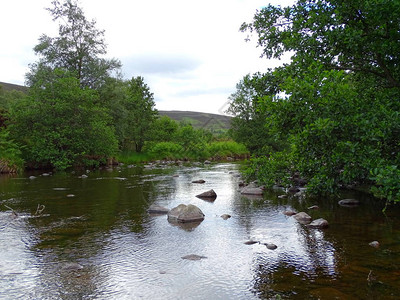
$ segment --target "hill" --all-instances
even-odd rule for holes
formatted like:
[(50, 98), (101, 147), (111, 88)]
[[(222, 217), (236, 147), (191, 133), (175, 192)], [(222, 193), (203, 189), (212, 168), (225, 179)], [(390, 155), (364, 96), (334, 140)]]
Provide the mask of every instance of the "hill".
[(159, 113), (162, 117), (164, 115), (178, 122), (182, 121), (190, 123), (196, 128), (202, 128), (207, 129), (213, 132), (219, 132), (227, 130), (230, 128), (231, 117), (228, 116), (209, 113), (196, 112), (190, 111), (164, 111), (160, 110)]
[[(177, 110), (169, 111), (164, 111), (162, 110), (158, 112), (162, 116), (164, 115), (170, 118), (179, 122), (182, 121), (186, 122), (191, 123), (193, 127), (198, 128), (202, 128), (207, 129), (213, 132), (218, 133), (228, 130), (230, 127), (231, 117), (223, 115), (190, 111), (175, 111)], [(23, 92), (27, 92), (28, 88), (24, 86), (2, 82), (0, 82), (0, 86), (6, 91), (16, 90)]]
[(14, 90), (23, 92), (27, 92), (28, 90), (29, 89), (25, 86), (24, 86), (13, 84), (2, 82), (0, 82), (0, 86), (2, 87), (4, 91), (10, 91)]

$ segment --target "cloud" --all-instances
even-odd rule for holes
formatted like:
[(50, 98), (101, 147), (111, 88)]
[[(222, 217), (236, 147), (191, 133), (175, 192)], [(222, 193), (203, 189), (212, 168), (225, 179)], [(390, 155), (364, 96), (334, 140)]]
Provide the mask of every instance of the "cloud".
[(185, 54), (171, 53), (146, 53), (144, 54), (137, 54), (121, 59), (123, 66), (123, 72), (131, 77), (132, 74), (155, 75), (179, 76), (183, 73), (186, 74), (197, 69), (201, 65), (201, 61), (198, 59)]

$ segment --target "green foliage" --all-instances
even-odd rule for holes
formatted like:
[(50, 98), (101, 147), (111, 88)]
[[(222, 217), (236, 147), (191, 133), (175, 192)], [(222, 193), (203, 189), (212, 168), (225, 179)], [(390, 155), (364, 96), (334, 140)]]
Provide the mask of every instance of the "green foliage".
[(124, 134), (124, 144), (125, 148), (130, 142), (134, 143), (136, 152), (141, 152), (145, 142), (146, 141), (151, 139), (150, 135), (153, 122), (155, 121), (158, 113), (154, 107), (155, 105), (154, 99), (149, 87), (144, 82), (144, 78), (139, 76), (133, 78), (129, 81), (126, 82), (126, 98), (124, 99), (123, 106), (125, 110), (125, 117), (122, 121), (125, 127)]
[(10, 133), (8, 130), (0, 128), (0, 173), (14, 173), (22, 169), (24, 162), (21, 156), (21, 152), (18, 146), (14, 141), (15, 140), (10, 139)]
[(150, 132), (151, 141), (158, 142), (166, 142), (173, 141), (177, 133), (179, 128), (179, 124), (178, 123), (167, 116), (161, 116), (154, 121), (151, 127)]
[(393, 1), (355, 1), (321, 0), (311, 1), (301, 0), (291, 7), (281, 8), (270, 5), (257, 12), (252, 23), (242, 25), (242, 30), (258, 33), (258, 42), (267, 58), (279, 57), (291, 50), (293, 55), (291, 63), (276, 69), (273, 74), (278, 80), (279, 90), (264, 96), (257, 104), (266, 113), (265, 128), (270, 135), (289, 140), (290, 146), (286, 151), (274, 153), (252, 161), (247, 172), (249, 176), (256, 176), (260, 181), (272, 185), (298, 171), (308, 180), (308, 191), (312, 193), (334, 193), (339, 187), (367, 183), (375, 186), (371, 189), (377, 196), (393, 201), (399, 201), (398, 169), (400, 165), (400, 66), (399, 62), (400, 12), (400, 3)]
[(246, 75), (236, 87), (237, 91), (230, 96), (230, 105), (227, 112), (234, 116), (231, 122), (230, 134), (235, 141), (245, 144), (248, 149), (254, 154), (261, 155), (267, 151), (275, 151), (282, 150), (285, 146), (285, 138), (278, 139), (265, 128), (265, 123), (269, 113), (261, 104), (261, 100), (266, 96), (275, 94), (279, 92), (279, 87), (278, 83), (280, 80), (271, 72), (266, 74), (261, 74), (257, 73), (252, 75)]
[(38, 81), (36, 85), (31, 87), (28, 97), (13, 106), (11, 112), (12, 124), (9, 129), (19, 142), (26, 145), (23, 152), (25, 160), (37, 166), (48, 167), (54, 167), (61, 170), (77, 164), (96, 164), (101, 160), (105, 161), (110, 156), (114, 154), (117, 148), (117, 142), (115, 138), (113, 127), (110, 126), (110, 119), (105, 109), (95, 104), (98, 100), (97, 93), (93, 90), (81, 88), (79, 80), (68, 73), (60, 70), (54, 70), (51, 83), (48, 77), (45, 81)]
[(35, 46), (34, 51), (40, 58), (38, 62), (31, 65), (31, 71), (26, 75), (30, 86), (35, 85), (38, 79), (36, 74), (41, 71), (51, 74), (54, 69), (59, 68), (67, 70), (78, 79), (82, 87), (100, 88), (110, 76), (112, 72), (121, 67), (120, 61), (113, 59), (106, 59), (102, 57), (106, 54), (106, 45), (104, 39), (104, 31), (96, 29), (96, 22), (87, 20), (82, 10), (78, 5), (77, 0), (65, 0), (61, 2), (56, 0), (52, 2), (52, 7), (47, 9), (52, 16), (54, 21), (61, 21), (59, 25), (59, 36), (54, 38), (43, 34), (39, 39), (39, 44)]
[(183, 148), (181, 145), (171, 142), (165, 141), (167, 142), (159, 142), (153, 145), (150, 150), (149, 150), (152, 156), (159, 159), (183, 159), (185, 158), (184, 153), (185, 153)]
[(207, 150), (212, 158), (218, 158), (237, 157), (246, 156), (249, 152), (245, 146), (245, 145), (238, 143), (234, 141), (217, 141), (209, 143), (207, 149)]
[(376, 197), (383, 198), (387, 199), (387, 201), (392, 202), (400, 202), (400, 170), (398, 165), (385, 165), (379, 168), (375, 168), (371, 170), (371, 179), (375, 180), (376, 184), (371, 190)]

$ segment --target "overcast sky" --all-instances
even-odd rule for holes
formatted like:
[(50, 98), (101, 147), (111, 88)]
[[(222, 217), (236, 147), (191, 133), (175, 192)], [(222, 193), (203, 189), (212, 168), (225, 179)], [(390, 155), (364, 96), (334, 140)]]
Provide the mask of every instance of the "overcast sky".
[[(200, 1), (182, 0), (116, 0), (110, 1), (88, 0), (79, 0), (87, 18), (97, 20), (97, 29), (104, 29), (108, 52), (107, 57), (119, 59), (123, 63), (122, 73), (126, 79), (136, 76), (142, 76), (154, 95), (157, 110), (185, 110), (218, 113), (224, 113), (229, 96), (236, 90), (236, 85), (246, 74), (264, 70), (276, 66), (282, 62), (260, 58), (261, 49), (256, 47), (255, 39), (251, 42), (244, 42), (247, 34), (239, 31), (240, 25), (244, 22), (251, 22), (256, 10), (270, 4), (286, 6), (294, 0), (204, 0)], [(0, 22), (2, 46), (0, 48), (0, 81), (24, 85), (25, 74), (28, 70), (28, 64), (38, 60), (32, 49), (36, 45), (41, 34), (56, 36), (58, 32), (58, 24), (54, 22), (46, 8), (51, 6), (51, 0), (14, 0), (2, 2)]]

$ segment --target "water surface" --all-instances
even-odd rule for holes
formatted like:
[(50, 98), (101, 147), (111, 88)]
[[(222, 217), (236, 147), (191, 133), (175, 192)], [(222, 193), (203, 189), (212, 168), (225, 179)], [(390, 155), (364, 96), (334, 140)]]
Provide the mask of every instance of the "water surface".
[[(383, 203), (364, 194), (344, 194), (343, 198), (356, 197), (362, 204), (353, 208), (339, 206), (336, 199), (278, 198), (282, 191), (268, 192), (261, 198), (245, 198), (238, 191), (238, 164), (223, 163), (197, 166), (122, 167), (100, 171), (51, 174), (45, 177), (36, 172), (34, 180), (29, 178), (32, 174), (0, 177), (0, 299), (269, 299), (278, 297), (293, 299), (397, 299), (400, 294), (400, 207), (389, 207), (386, 214), (381, 213)], [(205, 220), (199, 224), (177, 225), (168, 222), (166, 216), (148, 215), (147, 210), (152, 203), (172, 208), (182, 203), (196, 205), (205, 213)], [(307, 228), (281, 212), (288, 210), (307, 211), (314, 218), (326, 218), (331, 225), (323, 230)], [(194, 196), (213, 188), (219, 197), (213, 202), (201, 200)], [(194, 261), (181, 259), (190, 254), (205, 256), (202, 260)], [(377, 250), (367, 244), (375, 239), (382, 245)], [(278, 246), (276, 250), (270, 250), (262, 243), (272, 243)], [(192, 184), (191, 181), (204, 178), (205, 184)], [(244, 245), (249, 239), (261, 242), (251, 245)], [(319, 210), (306, 210), (313, 205), (319, 205)], [(221, 218), (222, 213), (231, 216), (227, 221)]]

